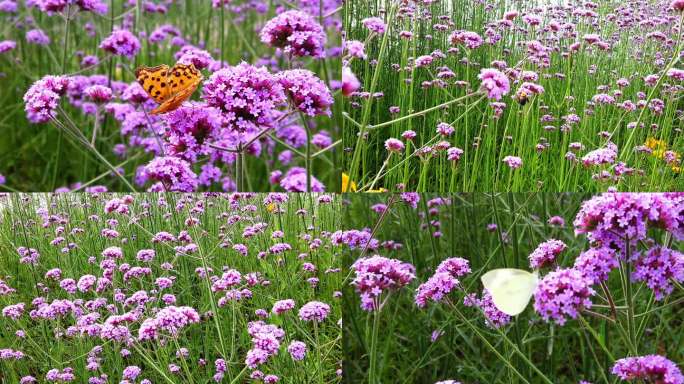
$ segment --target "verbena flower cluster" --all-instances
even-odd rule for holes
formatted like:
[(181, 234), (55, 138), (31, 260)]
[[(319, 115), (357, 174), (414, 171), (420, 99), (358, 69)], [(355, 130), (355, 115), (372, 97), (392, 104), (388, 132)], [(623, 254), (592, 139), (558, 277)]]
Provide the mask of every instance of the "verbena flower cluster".
[(534, 309), (545, 320), (554, 320), (557, 324), (562, 325), (570, 318), (575, 319), (583, 309), (588, 309), (592, 307), (591, 297), (596, 293), (592, 288), (592, 281), (578, 270), (571, 268), (558, 269), (548, 274), (540, 281), (538, 286), (534, 293)]
[(381, 297), (382, 293), (400, 289), (411, 282), (415, 277), (415, 269), (411, 264), (377, 255), (371, 257), (361, 258), (355, 261), (351, 268), (355, 271), (355, 276), (351, 283), (359, 294), (361, 298), (361, 308), (367, 311), (372, 311), (379, 310)]
[(302, 56), (323, 57), (325, 53), (323, 49), (327, 39), (322, 27), (312, 16), (305, 12), (295, 10), (291, 10), (282, 13), (269, 21), (260, 32), (261, 41), (274, 47), (281, 48), (287, 53), (297, 56)]
[(418, 307), (422, 308), (426, 306), (428, 300), (439, 302), (453, 290), (459, 286), (459, 282), (458, 278), (466, 275), (471, 272), (469, 263), (466, 259), (460, 258), (448, 258), (441, 262), (437, 268), (436, 273), (423, 283), (416, 289), (415, 302)]
[(647, 355), (645, 356), (629, 357), (617, 360), (611, 370), (612, 374), (624, 381), (639, 381), (651, 383), (676, 384), (680, 384), (684, 383), (684, 376), (675, 363), (664, 357), (659, 355)]

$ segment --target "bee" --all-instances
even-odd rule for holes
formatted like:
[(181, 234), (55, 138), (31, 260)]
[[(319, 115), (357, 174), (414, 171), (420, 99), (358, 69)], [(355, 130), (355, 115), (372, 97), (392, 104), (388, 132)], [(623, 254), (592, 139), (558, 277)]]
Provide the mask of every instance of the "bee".
[(519, 104), (524, 106), (528, 101), (528, 96), (529, 96), (527, 92), (523, 90), (520, 90), (515, 96), (514, 98)]

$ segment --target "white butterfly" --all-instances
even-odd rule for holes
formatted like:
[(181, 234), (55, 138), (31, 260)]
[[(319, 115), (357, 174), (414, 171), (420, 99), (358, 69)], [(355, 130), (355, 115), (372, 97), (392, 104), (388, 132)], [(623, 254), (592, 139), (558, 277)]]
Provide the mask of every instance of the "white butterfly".
[(524, 270), (508, 268), (491, 270), (481, 276), (481, 280), (484, 286), (490, 293), (496, 307), (502, 312), (511, 316), (515, 316), (521, 313), (527, 306), (539, 282), (538, 272), (536, 270), (532, 273)]

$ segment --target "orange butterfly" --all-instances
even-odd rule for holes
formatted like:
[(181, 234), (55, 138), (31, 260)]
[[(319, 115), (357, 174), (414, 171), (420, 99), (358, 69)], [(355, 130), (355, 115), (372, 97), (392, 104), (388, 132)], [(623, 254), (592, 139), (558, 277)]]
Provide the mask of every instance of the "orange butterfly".
[(201, 72), (195, 68), (193, 64), (186, 65), (177, 63), (171, 68), (164, 64), (153, 67), (140, 67), (136, 69), (135, 74), (138, 82), (149, 95), (160, 105), (150, 113), (152, 114), (159, 114), (169, 112), (176, 109), (191, 96), (203, 79)]

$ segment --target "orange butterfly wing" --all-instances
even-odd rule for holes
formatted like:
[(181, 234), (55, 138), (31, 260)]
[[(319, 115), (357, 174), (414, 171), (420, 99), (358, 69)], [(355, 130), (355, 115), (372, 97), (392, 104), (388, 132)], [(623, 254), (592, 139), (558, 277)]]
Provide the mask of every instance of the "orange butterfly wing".
[[(136, 76), (139, 82), (156, 102), (160, 104), (151, 114), (159, 114), (169, 112), (176, 109), (191, 96), (203, 79), (201, 72), (195, 68), (193, 64), (186, 65), (182, 64), (176, 64), (170, 69), (166, 64), (151, 68), (143, 67), (136, 70)], [(160, 79), (161, 74), (166, 76)]]
[(170, 88), (168, 82), (169, 69), (168, 65), (160, 65), (153, 67), (141, 67), (136, 69), (135, 73), (137, 81), (148, 94), (151, 97), (158, 103), (162, 103), (170, 97)]

